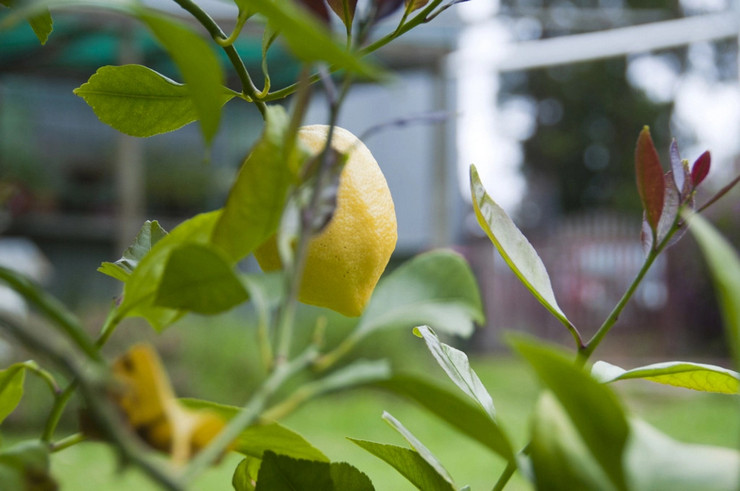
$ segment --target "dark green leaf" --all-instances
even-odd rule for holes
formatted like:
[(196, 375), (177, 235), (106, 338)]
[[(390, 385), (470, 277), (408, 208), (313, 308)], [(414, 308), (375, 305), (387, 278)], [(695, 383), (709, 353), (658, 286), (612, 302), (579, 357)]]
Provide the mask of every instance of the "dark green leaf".
[[(27, 21), (42, 45), (46, 43), (53, 29), (53, 20), (47, 7), (40, 6), (27, 14)], [(0, 4), (10, 8), (19, 3), (17, 0), (0, 0)]]
[(514, 456), (510, 440), (496, 422), (478, 406), (474, 406), (466, 400), (436, 384), (418, 377), (407, 375), (395, 375), (391, 379), (375, 383), (376, 386), (413, 400), (457, 429), (462, 433), (475, 440), (497, 453), (507, 460), (512, 460)]
[[(213, 232), (212, 241), (223, 249), (236, 261), (247, 255), (276, 231), (285, 205), (288, 188), (294, 178), (294, 171), (307, 155), (300, 151), (302, 148), (287, 140), (295, 135), (288, 135), (289, 118), (281, 106), (271, 106), (268, 110), (263, 134), (244, 162), (230, 191), (224, 211)], [(293, 152), (287, 154), (289, 148), (294, 148)]]
[(8, 415), (12, 413), (19, 404), (23, 394), (23, 387), (26, 368), (23, 363), (16, 363), (5, 369), (0, 371), (0, 423), (2, 423)]
[(349, 440), (389, 464), (420, 490), (429, 491), (450, 491), (456, 489), (449, 482), (436, 472), (434, 468), (415, 451), (403, 447), (350, 438)]
[[(105, 66), (100, 68), (89, 80), (73, 92), (83, 98), (91, 107), (100, 120), (121, 132), (135, 137), (147, 137), (175, 130), (198, 119), (199, 114), (188, 87), (177, 83), (146, 67), (139, 65), (126, 65), (122, 66)], [(235, 95), (224, 88), (219, 96), (223, 105)]]
[(216, 314), (229, 309), (247, 300), (248, 296), (244, 287), (234, 271), (227, 257), (217, 249), (199, 244), (182, 244), (171, 252), (167, 261), (155, 300), (155, 305), (168, 308), (185, 310), (203, 314)]
[(330, 473), (332, 482), (335, 490), (338, 491), (348, 490), (357, 491), (374, 491), (374, 487), (369, 477), (350, 464), (343, 462), (333, 463), (330, 464)]
[(221, 107), (224, 103), (223, 74), (218, 59), (206, 41), (183, 25), (174, 22), (169, 18), (150, 12), (140, 14), (141, 19), (165, 48), (179, 69), (195, 109), (206, 142), (210, 143), (218, 129), (221, 113)]
[(729, 346), (734, 357), (735, 367), (740, 371), (740, 300), (740, 258), (737, 252), (730, 243), (715, 230), (707, 221), (697, 214), (685, 214), (684, 217), (687, 221), (706, 259), (713, 278), (717, 297), (722, 312)]
[(2, 489), (13, 490), (44, 491), (53, 491), (58, 489), (57, 484), (49, 473), (49, 455), (48, 446), (39, 440), (27, 440), (19, 443), (0, 452), (0, 481)]
[(480, 225), (508, 265), (526, 287), (550, 312), (562, 322), (568, 325), (572, 325), (558, 305), (554, 294), (549, 276), (542, 261), (533, 247), (507, 214), (487, 193), (481, 181), (475, 166), (471, 166), (470, 171), (472, 200), (477, 219)]
[(330, 491), (334, 489), (331, 476), (329, 463), (305, 460), (300, 460), (277, 454), (271, 451), (266, 451), (258, 475), (256, 491), (285, 491), (308, 490), (326, 490)]
[(161, 227), (157, 221), (151, 221), (147, 220), (141, 228), (134, 241), (123, 253), (122, 257), (114, 263), (106, 262), (102, 263), (98, 271), (113, 277), (125, 283), (131, 274), (143, 258), (159, 240), (166, 236), (167, 232)]
[[(329, 462), (329, 460), (324, 454), (310, 444), (300, 435), (277, 423), (270, 423), (261, 425), (253, 425), (245, 429), (234, 443), (233, 450), (249, 456), (261, 459), (266, 451), (271, 450), (277, 453), (297, 459), (305, 459), (315, 461)], [(242, 408), (194, 399), (178, 399), (187, 407), (193, 409), (207, 409), (216, 413), (225, 419), (230, 421)]]
[(480, 296), (476, 280), (466, 261), (457, 253), (447, 250), (438, 250), (419, 255), (399, 267), (380, 281), (358, 325), (354, 335), (358, 337), (363, 337), (378, 330), (427, 324), (442, 332), (466, 337), (472, 334), (475, 322), (482, 323), (484, 318)]
[(602, 383), (608, 383), (620, 380), (633, 379), (643, 379), (663, 384), (701, 391), (731, 394), (738, 394), (740, 390), (740, 376), (737, 372), (713, 365), (677, 361), (653, 364), (628, 370), (623, 369), (603, 361), (597, 361), (592, 368), (592, 375)]
[(665, 191), (665, 183), (663, 171), (647, 125), (641, 132), (637, 142), (635, 154), (635, 164), (637, 185), (638, 191), (646, 217), (654, 236), (662, 213)]
[(513, 340), (512, 345), (527, 361), (533, 368), (537, 376), (548, 389), (552, 391), (569, 416), (589, 450), (614, 485), (620, 490), (627, 489), (622, 466), (623, 452), (629, 432), (626, 416), (618, 399), (608, 387), (600, 383), (574, 364), (573, 360), (569, 358), (558, 349), (528, 340), (520, 339)]
[(495, 420), (495, 409), (490, 395), (471, 366), (465, 353), (441, 342), (433, 331), (427, 326), (421, 326), (414, 329), (414, 333), (423, 338), (428, 348), (438, 363), (453, 382), (465, 393), (474, 400), (491, 419)]

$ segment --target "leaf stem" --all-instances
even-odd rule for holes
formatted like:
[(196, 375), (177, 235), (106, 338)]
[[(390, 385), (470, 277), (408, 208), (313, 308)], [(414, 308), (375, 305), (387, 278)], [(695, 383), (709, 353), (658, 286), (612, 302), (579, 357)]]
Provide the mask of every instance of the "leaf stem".
[(49, 446), (50, 450), (52, 453), (61, 451), (82, 442), (88, 438), (82, 433), (75, 433), (56, 442), (51, 443)]
[(221, 45), (222, 42), (229, 39), (216, 22), (211, 17), (211, 16), (192, 0), (173, 0), (179, 5), (193, 16), (208, 32), (214, 40), (220, 40), (221, 42), (216, 41), (223, 49), (237, 73), (242, 85), (243, 92), (257, 107), (264, 118), (266, 114), (266, 106), (264, 101), (259, 99), (259, 91), (254, 84), (249, 74), (243, 61), (232, 43), (226, 46)]

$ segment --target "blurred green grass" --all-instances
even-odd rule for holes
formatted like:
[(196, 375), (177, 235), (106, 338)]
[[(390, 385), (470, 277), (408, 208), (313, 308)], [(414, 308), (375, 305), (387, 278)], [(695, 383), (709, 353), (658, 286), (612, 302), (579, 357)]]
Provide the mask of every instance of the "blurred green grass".
[[(458, 434), (444, 423), (411, 403), (376, 390), (357, 389), (312, 401), (281, 422), (301, 434), (333, 460), (350, 462), (368, 475), (378, 491), (415, 489), (392, 468), (353, 444), (346, 437), (358, 438), (405, 446), (403, 439), (380, 418), (387, 410), (417, 436), (439, 458), (459, 485), (470, 484), (472, 491), (490, 489), (504, 466), (501, 460), (479, 444)], [(232, 404), (243, 404), (264, 374), (259, 365), (259, 354), (246, 327), (250, 324), (250, 312), (205, 320), (195, 317), (158, 335), (137, 324), (123, 325), (112, 340), (108, 355), (113, 357), (129, 345), (142, 339), (154, 342), (163, 357), (179, 396), (197, 397)], [(615, 386), (632, 413), (682, 441), (731, 446), (739, 444), (740, 424), (738, 398), (693, 392), (641, 382), (622, 382)], [(471, 356), (472, 363), (493, 398), (501, 423), (519, 447), (526, 443), (528, 418), (538, 393), (537, 384), (525, 364), (508, 354), (491, 354), (484, 356)], [(75, 490), (145, 491), (158, 489), (137, 471), (120, 467), (114, 454), (103, 444), (84, 443), (52, 455), (52, 470), (64, 489)], [(387, 354), (396, 369), (420, 373), (446, 383), (446, 376), (434, 363), (421, 341), (408, 331), (372, 336), (353, 356), (375, 359)], [(231, 490), (231, 473), (241, 457), (229, 454), (216, 468), (209, 471), (191, 485), (194, 490)], [(296, 348), (308, 341), (321, 311), (308, 309), (303, 312), (297, 331)], [(327, 345), (332, 346), (352, 327), (351, 322), (338, 316), (328, 318)], [(28, 418), (48, 407), (48, 401), (30, 391), (17, 412)], [(531, 489), (521, 477), (515, 476), (507, 490)], [(67, 427), (60, 430), (59, 437), (73, 430), (74, 411), (69, 411)], [(24, 421), (20, 433), (27, 435), (34, 422)], [(43, 401), (42, 408), (33, 406)]]

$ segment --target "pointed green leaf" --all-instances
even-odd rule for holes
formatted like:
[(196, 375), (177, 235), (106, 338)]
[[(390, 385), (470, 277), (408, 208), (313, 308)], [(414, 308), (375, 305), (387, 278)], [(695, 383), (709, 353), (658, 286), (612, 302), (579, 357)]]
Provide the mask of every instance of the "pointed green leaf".
[(495, 409), (490, 395), (471, 366), (465, 353), (441, 342), (433, 331), (427, 326), (421, 326), (414, 329), (416, 335), (424, 339), (428, 348), (438, 363), (449, 377), (459, 388), (476, 402), (491, 419), (495, 420)]
[(630, 489), (637, 491), (737, 491), (740, 480), (740, 452), (734, 449), (678, 442), (660, 432), (646, 423), (634, 419), (631, 423), (631, 436), (625, 455), (625, 468), (630, 484)]
[(636, 147), (635, 156), (635, 164), (637, 185), (638, 191), (646, 217), (654, 236), (662, 213), (665, 190), (665, 184), (663, 170), (660, 163), (658, 155), (649, 132), (649, 128), (645, 126), (639, 136)]
[[(299, 146), (287, 140), (295, 135), (289, 135), (289, 117), (281, 106), (273, 106), (268, 109), (263, 134), (243, 163), (235, 182), (230, 191), (224, 211), (213, 232), (212, 241), (226, 251), (235, 261), (245, 257), (277, 230), (287, 197), (288, 188), (295, 178), (293, 169), (308, 156)], [(293, 147), (294, 151), (287, 155), (288, 149)]]
[(611, 483), (585, 444), (565, 410), (550, 392), (544, 392), (538, 401), (532, 420), (530, 452), (534, 482), (537, 489), (545, 489), (554, 491), (591, 490), (611, 491), (616, 489)]
[(0, 371), (0, 424), (4, 421), (7, 416), (13, 412), (20, 402), (23, 394), (23, 388), (25, 377), (25, 366), (21, 363), (16, 363), (5, 369)]
[(350, 438), (349, 440), (389, 464), (420, 490), (429, 491), (452, 491), (456, 488), (436, 472), (434, 468), (415, 451), (403, 447)]
[(122, 257), (114, 263), (106, 262), (102, 263), (98, 271), (113, 277), (125, 283), (131, 274), (143, 258), (159, 240), (166, 236), (167, 232), (162, 228), (156, 220), (152, 221), (147, 220), (141, 228), (134, 241), (123, 253)]
[(185, 310), (203, 314), (216, 314), (232, 308), (248, 299), (246, 290), (236, 275), (227, 257), (215, 248), (197, 244), (183, 244), (172, 251), (168, 258), (155, 300), (155, 305), (168, 308)]
[(50, 475), (49, 446), (39, 440), (27, 440), (0, 451), (0, 481), (3, 489), (14, 490), (52, 491), (58, 489), (57, 484)]
[[(47, 7), (40, 6), (27, 14), (27, 20), (34, 33), (43, 46), (46, 42), (53, 29), (53, 20)], [(0, 0), (0, 4), (10, 8), (14, 7), (18, 2), (18, 0)]]
[(663, 384), (701, 391), (731, 394), (740, 394), (740, 376), (737, 372), (716, 366), (704, 364), (678, 361), (653, 364), (628, 370), (623, 369), (603, 361), (597, 361), (592, 368), (592, 375), (602, 383), (608, 383), (620, 380), (633, 379), (643, 379)]
[(303, 61), (308, 62), (323, 61), (338, 69), (344, 69), (376, 80), (382, 73), (380, 69), (362, 60), (357, 56), (349, 52), (332, 39), (328, 31), (321, 25), (320, 21), (298, 7), (291, 0), (235, 0), (240, 7), (260, 14), (265, 17), (272, 28), (279, 31), (281, 36), (295, 55)]
[(374, 487), (369, 477), (355, 467), (345, 462), (332, 462), (330, 465), (330, 474), (335, 491), (349, 490), (356, 491), (374, 491)]
[(373, 385), (413, 400), (467, 436), (481, 443), (507, 460), (512, 460), (514, 455), (511, 443), (508, 437), (497, 423), (478, 406), (474, 405), (443, 387), (421, 378), (410, 375), (396, 375), (388, 380), (378, 382)]
[(258, 475), (256, 491), (285, 491), (308, 490), (326, 490), (330, 491), (334, 490), (330, 472), (330, 465), (326, 462), (320, 462), (294, 459), (283, 455), (279, 455), (271, 451), (266, 451)]
[[(147, 137), (176, 130), (198, 119), (199, 115), (195, 103), (187, 86), (175, 82), (149, 68), (139, 65), (125, 65), (123, 66), (106, 66), (99, 68), (87, 82), (74, 90), (75, 94), (83, 98), (101, 121), (121, 132), (135, 137)], [(223, 88), (220, 95), (220, 105), (226, 104), (235, 95)]]
[(518, 337), (510, 343), (528, 362), (544, 385), (551, 390), (565, 410), (591, 453), (617, 489), (624, 490), (626, 486), (622, 465), (623, 451), (627, 441), (629, 429), (624, 411), (617, 397), (607, 386), (600, 383), (574, 364), (572, 360), (558, 349)]
[(452, 478), (444, 467), (428, 448), (419, 440), (395, 418), (387, 412), (384, 412), (383, 419), (393, 428), (400, 433), (413, 449), (446, 481), (454, 488), (454, 483)]
[(428, 324), (441, 332), (467, 337), (472, 334), (475, 322), (484, 323), (484, 317), (480, 295), (475, 277), (463, 257), (456, 253), (448, 250), (437, 250), (419, 255), (399, 267), (379, 282), (367, 307), (361, 318), (354, 335), (358, 337), (363, 337), (377, 330)]
[(223, 85), (223, 73), (218, 59), (207, 42), (184, 25), (174, 22), (169, 18), (150, 12), (140, 13), (140, 19), (147, 25), (154, 35), (167, 51), (177, 66), (182, 76), (195, 109), (205, 141), (209, 144), (218, 130), (221, 113), (221, 108), (224, 102)]
[(717, 297), (723, 316), (728, 343), (734, 358), (736, 368), (740, 370), (740, 256), (730, 243), (723, 237), (704, 219), (700, 215), (684, 213), (684, 216), (706, 259), (713, 278)]
[[(279, 454), (298, 459), (305, 459), (315, 461), (328, 462), (329, 460), (324, 454), (313, 446), (297, 433), (277, 423), (269, 423), (250, 426), (244, 430), (233, 444), (233, 450), (245, 455), (261, 459), (266, 451), (271, 450)], [(207, 409), (216, 413), (225, 419), (230, 420), (240, 412), (241, 408), (234, 406), (225, 405), (202, 400), (185, 398), (179, 400), (187, 407), (193, 409)]]
[(508, 265), (530, 292), (557, 318), (566, 325), (573, 326), (557, 304), (549, 276), (543, 263), (533, 247), (502, 208), (488, 195), (481, 181), (475, 166), (471, 166), (470, 171), (472, 200), (477, 219), (480, 225)]

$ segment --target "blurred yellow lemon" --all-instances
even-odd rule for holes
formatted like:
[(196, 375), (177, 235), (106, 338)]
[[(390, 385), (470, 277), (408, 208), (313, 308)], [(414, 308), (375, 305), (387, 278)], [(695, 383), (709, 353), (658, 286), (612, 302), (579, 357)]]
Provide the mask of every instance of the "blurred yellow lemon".
[[(348, 159), (340, 175), (337, 197), (337, 205), (331, 220), (324, 230), (310, 241), (298, 300), (308, 304), (330, 308), (347, 316), (360, 316), (389, 260), (397, 242), (397, 225), (394, 205), (386, 180), (376, 161), (366, 146), (348, 130), (335, 126), (332, 141), (332, 148), (339, 152), (348, 154)], [(298, 139), (314, 154), (320, 153), (326, 143), (329, 127), (324, 125), (313, 125), (300, 128)], [(274, 236), (255, 251), (255, 256), (263, 270), (270, 271), (282, 268)]]

